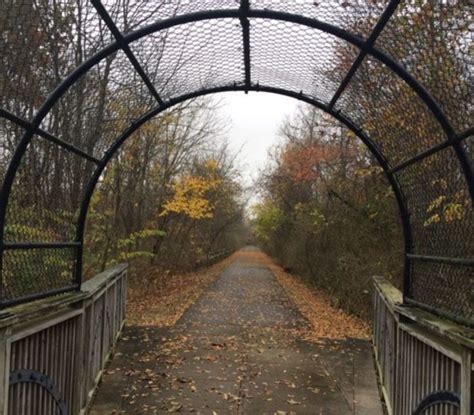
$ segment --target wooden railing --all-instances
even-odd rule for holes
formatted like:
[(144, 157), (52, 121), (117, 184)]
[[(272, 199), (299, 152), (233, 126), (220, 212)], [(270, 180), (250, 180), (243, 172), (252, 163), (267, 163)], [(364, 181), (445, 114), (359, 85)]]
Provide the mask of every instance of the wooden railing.
[(376, 363), (381, 382), (383, 395), (389, 414), (402, 415), (424, 414), (429, 415), (470, 415), (474, 414), (473, 380), (474, 331), (443, 319), (425, 311), (412, 307), (402, 306), (402, 294), (384, 279), (377, 277), (375, 281), (374, 308), (374, 328), (373, 339)]
[(0, 414), (19, 415), (79, 414), (85, 412), (102, 374), (103, 369), (124, 324), (127, 281), (127, 265), (119, 265), (85, 282), (79, 292), (47, 299), (5, 310), (0, 313)]
[(210, 252), (207, 257), (207, 265), (209, 265), (219, 261), (231, 255), (234, 251), (234, 250), (226, 248)]
[[(76, 414), (85, 412), (101, 376), (104, 366), (124, 324), (127, 280), (127, 267), (121, 264), (84, 283), (81, 292), (47, 299), (5, 310), (0, 313), (0, 413), (12, 415), (55, 414)], [(388, 412), (395, 415), (411, 415), (417, 413), (431, 415), (471, 415), (473, 411), (473, 366), (474, 334), (472, 330), (441, 319), (425, 311), (403, 306), (400, 292), (382, 278), (375, 278), (374, 345), (377, 367)]]

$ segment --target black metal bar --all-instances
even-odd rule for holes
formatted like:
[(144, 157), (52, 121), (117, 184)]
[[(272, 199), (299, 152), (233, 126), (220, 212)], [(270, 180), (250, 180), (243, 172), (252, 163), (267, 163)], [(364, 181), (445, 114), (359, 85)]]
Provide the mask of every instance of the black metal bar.
[(462, 266), (473, 267), (474, 265), (474, 259), (464, 258), (457, 258), (447, 257), (433, 256), (413, 254), (406, 254), (408, 259), (417, 261), (426, 262), (431, 262)]
[(453, 144), (453, 148), (457, 156), (460, 163), (461, 169), (463, 172), (466, 179), (468, 189), (472, 200), (474, 200), (474, 179), (473, 166), (467, 155), (467, 154), (461, 142)]
[(74, 291), (78, 291), (81, 287), (77, 284), (73, 284), (61, 288), (50, 290), (44, 292), (31, 294), (25, 296), (10, 300), (4, 300), (0, 301), (0, 308), (12, 307), (13, 306), (27, 302), (43, 299), (50, 296), (63, 294)]
[(333, 108), (337, 101), (340, 97), (353, 77), (355, 73), (361, 65), (367, 54), (366, 50), (362, 50), (354, 62), (343, 80), (336, 91), (329, 104), (329, 108)]
[(58, 249), (73, 248), (77, 248), (81, 243), (74, 241), (69, 242), (23, 242), (7, 243), (3, 243), (2, 248), (4, 250), (16, 250), (37, 249)]
[(12, 386), (21, 383), (32, 383), (41, 387), (45, 392), (48, 395), (53, 399), (56, 405), (54, 413), (59, 412), (59, 415), (69, 415), (65, 401), (62, 399), (61, 394), (58, 388), (50, 377), (44, 373), (36, 370), (28, 369), (20, 369), (9, 373), (9, 385)]
[(440, 390), (432, 393), (423, 399), (414, 411), (412, 415), (420, 415), (427, 414), (429, 409), (434, 407), (443, 405), (443, 407), (448, 405), (453, 408), (460, 408), (460, 399), (459, 395), (450, 391)]
[(368, 38), (364, 46), (343, 80), (332, 98), (328, 106), (332, 109), (342, 94), (367, 55), (367, 47), (374, 45), (378, 37), (383, 30), (395, 11), (401, 0), (391, 0), (390, 2), (382, 14)]
[(459, 134), (451, 139), (446, 140), (426, 150), (422, 151), (415, 156), (405, 161), (390, 169), (390, 173), (394, 173), (407, 167), (423, 159), (432, 155), (445, 148), (459, 144), (461, 141), (474, 134), (474, 128), (469, 128), (460, 134)]
[[(300, 100), (312, 105), (330, 114), (342, 123), (359, 137), (372, 153), (383, 169), (395, 195), (400, 212), (405, 248), (405, 252), (411, 253), (413, 249), (413, 242), (408, 210), (404, 195), (396, 177), (388, 172), (389, 168), (387, 160), (379, 150), (375, 143), (371, 141), (369, 137), (348, 118), (336, 111), (329, 109), (327, 105), (317, 100), (295, 92), (283, 89), (256, 85), (250, 86), (249, 90), (272, 93), (286, 96)], [(162, 106), (156, 107), (138, 119), (116, 139), (104, 156), (100, 165), (88, 183), (78, 217), (76, 240), (82, 242), (84, 237), (85, 224), (89, 205), (93, 192), (107, 164), (125, 141), (131, 135), (145, 123), (163, 111), (171, 107), (187, 100), (206, 95), (223, 92), (236, 91), (246, 91), (248, 87), (233, 85), (208, 89), (186, 94), (166, 102)], [(405, 283), (404, 292), (408, 297), (411, 284), (411, 263), (405, 256), (404, 279)], [(77, 258), (77, 263), (76, 275), (82, 275), (82, 258)], [(82, 249), (82, 244), (78, 251)]]
[(103, 5), (100, 0), (91, 0), (91, 2), (112, 33), (115, 38), (120, 44), (122, 50), (123, 50), (136, 71), (142, 79), (146, 85), (152, 95), (158, 103), (159, 105), (163, 105), (163, 101), (153, 84), (129, 47), (127, 42), (125, 42), (122, 34), (115, 24), (111, 17)]
[(100, 164), (100, 160), (86, 153), (73, 145), (68, 143), (37, 127), (36, 128), (29, 122), (9, 112), (4, 109), (0, 108), (0, 116), (7, 119), (25, 129), (31, 131), (35, 134), (65, 149), (71, 152), (96, 164)]
[(240, 9), (241, 13), (240, 20), (242, 28), (243, 40), (244, 67), (245, 69), (245, 84), (247, 88), (247, 93), (251, 85), (251, 78), (250, 43), (250, 25), (248, 17), (249, 7), (249, 0), (241, 0), (240, 5)]
[(413, 157), (397, 165), (388, 171), (393, 174), (415, 163), (424, 159), (429, 156), (438, 152), (452, 145), (451, 140), (446, 140), (426, 150), (419, 153)]
[(470, 127), (472, 128), (469, 128), (464, 131), (457, 136), (456, 141), (459, 142), (471, 136), (474, 136), (474, 127)]
[(437, 316), (442, 318), (446, 318), (462, 325), (472, 328), (474, 328), (474, 321), (460, 316), (456, 314), (447, 311), (441, 310), (429, 305), (417, 301), (409, 297), (404, 299), (404, 304), (401, 306), (406, 305), (413, 306), (431, 313)]

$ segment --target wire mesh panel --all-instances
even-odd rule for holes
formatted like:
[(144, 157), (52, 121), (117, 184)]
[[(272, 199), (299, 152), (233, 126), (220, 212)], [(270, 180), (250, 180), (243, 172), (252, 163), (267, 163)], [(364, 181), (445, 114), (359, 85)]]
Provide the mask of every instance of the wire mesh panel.
[(244, 64), (242, 56), (242, 32), (239, 21), (235, 19), (220, 19), (218, 20), (207, 20), (180, 25), (146, 37), (130, 44), (130, 48), (153, 81), (162, 98), (167, 99), (212, 87), (230, 86), (236, 84), (242, 84), (244, 76)]
[(473, 115), (474, 106), (472, 85), (473, 81), (473, 73), (472, 52), (474, 45), (473, 29), (474, 19), (474, 5), (468, 1), (425, 1), (409, 0), (401, 2), (395, 13), (378, 39), (376, 45), (402, 64), (408, 71), (432, 93), (450, 119), (456, 129), (461, 131), (471, 126)]
[(461, 142), (461, 144), (465, 150), (466, 154), (467, 157), (471, 166), (474, 164), (474, 131), (473, 131), (470, 136)]
[(205, 12), (209, 10), (224, 10), (239, 8), (239, 0), (155, 0), (151, 1), (147, 0), (127, 1), (103, 0), (103, 4), (121, 32), (126, 33), (136, 30), (144, 26), (160, 20), (167, 19), (180, 15), (191, 13)]
[(388, 0), (362, 1), (320, 0), (289, 0), (285, 1), (273, 0), (250, 0), (250, 7), (254, 9), (267, 9), (299, 15), (319, 20), (347, 30), (362, 37), (367, 38), (385, 8), (389, 2)]
[(377, 60), (366, 58), (356, 73), (338, 102), (336, 104), (336, 109), (340, 110), (351, 117), (356, 124), (364, 126), (364, 130), (371, 136), (390, 163), (394, 166), (441, 142), (446, 138), (438, 122), (426, 106), (411, 88), (395, 74)]
[(321, 31), (293, 23), (263, 19), (250, 19), (251, 57), (251, 64), (252, 82), (259, 85), (277, 87), (297, 93), (301, 92), (324, 102), (328, 102), (336, 91), (338, 86), (358, 53), (358, 49), (335, 37)]
[(88, 154), (100, 159), (109, 148), (117, 136), (130, 125), (132, 121), (136, 119), (153, 107), (156, 103), (143, 82), (136, 72), (123, 51), (118, 51), (99, 62), (69, 88), (43, 120), (40, 127), (66, 142), (71, 144)]
[(34, 135), (33, 141), (30, 145), (18, 169), (8, 205), (4, 230), (4, 240), (9, 243), (18, 242), (64, 242), (74, 240), (75, 236), (77, 216), (85, 187), (94, 170), (94, 164)]
[(16, 124), (0, 116), (0, 180), (2, 180), (10, 162), (14, 152), (25, 130)]
[(455, 153), (451, 148), (447, 148), (419, 162), (405, 168), (398, 173), (399, 180), (405, 190), (405, 194), (410, 208), (412, 227), (415, 237), (415, 253), (423, 255), (457, 258), (470, 258), (473, 253), (474, 242), (473, 233), (468, 231), (474, 226), (472, 207), (468, 190)]
[(74, 2), (66, 0), (51, 1), (43, 0), (3, 0), (0, 4), (0, 25), (2, 36), (0, 36), (0, 106), (19, 116), (31, 119), (44, 100), (69, 72), (86, 59), (109, 42), (112, 38), (89, 2)]
[(473, 295), (471, 287), (474, 285), (474, 275), (472, 268), (436, 262), (431, 262), (413, 261), (412, 268), (413, 277), (411, 297), (420, 303), (430, 306), (434, 310), (445, 311), (449, 313), (454, 317), (462, 317), (467, 320), (474, 320), (473, 303)]
[(54, 249), (43, 249), (7, 250), (3, 252), (3, 271), (2, 276), (3, 280), (2, 295), (0, 301), (6, 304), (13, 300), (27, 298), (38, 294), (51, 293), (61, 289), (66, 289), (74, 285), (74, 276), (73, 272), (76, 259), (76, 250), (72, 248)]

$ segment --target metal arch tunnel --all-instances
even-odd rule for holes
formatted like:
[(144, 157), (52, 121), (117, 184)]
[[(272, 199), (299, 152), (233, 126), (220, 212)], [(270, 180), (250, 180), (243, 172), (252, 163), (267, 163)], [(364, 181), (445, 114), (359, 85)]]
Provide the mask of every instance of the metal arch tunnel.
[[(70, 287), (57, 287), (56, 289), (18, 298), (5, 298), (0, 287), (0, 302), (3, 307), (63, 292), (80, 289), (82, 272), (82, 261), (85, 223), (90, 200), (99, 179), (107, 164), (126, 139), (153, 117), (175, 105), (192, 98), (213, 93), (229, 91), (260, 91), (284, 95), (304, 101), (330, 114), (356, 134), (373, 154), (383, 168), (397, 199), (403, 228), (405, 247), (404, 300), (471, 326), (474, 324), (470, 315), (457, 315), (441, 307), (437, 308), (417, 300), (412, 293), (413, 261), (425, 261), (467, 267), (474, 266), (474, 259), (445, 257), (416, 254), (414, 248), (413, 225), (403, 186), (399, 181), (396, 173), (445, 149), (452, 148), (455, 153), (471, 199), (471, 210), (474, 191), (472, 167), (465, 151), (465, 140), (474, 133), (473, 128), (457, 132), (440, 105), (415, 77), (389, 55), (375, 46), (377, 39), (396, 11), (400, 1), (393, 0), (389, 2), (369, 36), (365, 38), (355, 35), (340, 27), (306, 16), (268, 9), (254, 9), (247, 0), (241, 0), (239, 8), (231, 9), (198, 11), (161, 20), (127, 34), (122, 34), (100, 1), (92, 0), (94, 6), (116, 40), (98, 52), (82, 64), (59, 84), (38, 110), (31, 122), (25, 120), (4, 109), (0, 109), (0, 116), (26, 129), (24, 134), (12, 158), (4, 179), (0, 202), (0, 252), (3, 266), (4, 251), (17, 249), (75, 248), (76, 258), (73, 282)], [(69, 242), (5, 242), (5, 231), (8, 202), (17, 171), (30, 142), (36, 134), (96, 164), (96, 169), (85, 190), (76, 226), (76, 239)], [(42, 122), (54, 106), (77, 81), (97, 64), (119, 50), (123, 51), (157, 102), (157, 106), (133, 122), (113, 143), (103, 157), (99, 159), (39, 128)], [(204, 21), (214, 21), (220, 19), (234, 19), (240, 22), (242, 31), (242, 46), (245, 77), (241, 82), (223, 86), (200, 87), (193, 92), (165, 100), (159, 94), (129, 46), (133, 42), (157, 32), (189, 23)], [(304, 91), (298, 92), (270, 85), (261, 85), (252, 81), (250, 19), (259, 19), (287, 22), (318, 30), (351, 44), (359, 50), (359, 54), (331, 99), (326, 103)], [(401, 163), (393, 165), (370, 134), (343, 112), (337, 109), (335, 105), (367, 56), (382, 64), (408, 85), (436, 120), (445, 137), (443, 141), (407, 159)]]

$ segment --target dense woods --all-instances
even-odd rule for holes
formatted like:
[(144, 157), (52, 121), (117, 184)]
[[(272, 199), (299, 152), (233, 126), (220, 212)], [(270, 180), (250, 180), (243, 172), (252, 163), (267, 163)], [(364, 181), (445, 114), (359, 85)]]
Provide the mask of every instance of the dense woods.
[(309, 106), (301, 106), (298, 112), (281, 126), (282, 143), (273, 149), (270, 163), (262, 173), (259, 184), (263, 200), (252, 208), (252, 221), (254, 232), (264, 247), (288, 269), (304, 277), (313, 285), (328, 292), (335, 304), (367, 318), (370, 312), (371, 275), (385, 275), (400, 287), (401, 277), (402, 251), (403, 246), (394, 195), (378, 163), (354, 134), (342, 127), (332, 118)]
[(243, 223), (244, 202), (234, 155), (230, 150), (223, 137), (224, 127), (220, 121), (217, 101), (201, 99), (179, 106), (148, 123), (124, 147), (120, 154), (109, 166), (94, 195), (89, 216), (86, 244), (88, 275), (117, 261), (127, 262), (140, 260), (168, 269), (191, 269), (206, 261), (209, 255), (221, 249), (234, 249), (240, 246), (245, 230)]

